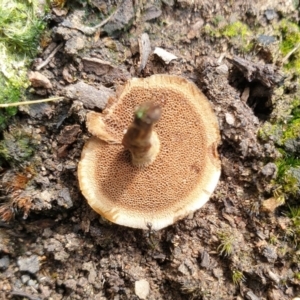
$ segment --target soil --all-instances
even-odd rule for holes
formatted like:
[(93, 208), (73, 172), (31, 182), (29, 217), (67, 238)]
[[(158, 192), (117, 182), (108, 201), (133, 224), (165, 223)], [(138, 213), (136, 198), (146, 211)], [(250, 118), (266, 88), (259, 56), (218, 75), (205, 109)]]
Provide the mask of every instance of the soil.
[[(285, 17), (297, 19), (297, 13), (290, 1), (204, 1), (182, 0), (142, 1), (93, 0), (89, 5), (80, 0), (62, 8), (56, 7), (48, 14), (51, 38), (31, 68), (44, 76), (32, 74), (34, 86), (31, 91), (35, 97), (65, 96), (65, 100), (21, 107), (4, 137), (11, 158), (1, 172), (1, 194), (5, 200), (1, 208), (2, 219), (0, 231), (0, 299), (102, 299), (173, 299), (260, 299), (277, 300), (292, 299), (300, 294), (299, 281), (295, 276), (300, 271), (294, 244), (287, 237), (285, 230), (290, 220), (274, 207), (271, 182), (277, 169), (272, 162), (279, 155), (272, 142), (262, 142), (257, 137), (258, 128), (271, 116), (272, 108), (267, 104), (284, 78), (280, 66), (275, 66), (269, 50), (244, 52), (239, 42), (233, 43), (230, 37), (216, 37), (199, 30), (207, 24), (213, 23), (217, 16), (222, 17), (222, 22), (242, 21), (249, 26), (260, 26), (268, 32), (269, 27)], [(222, 140), (219, 150), (222, 166), (222, 174), (216, 190), (208, 203), (200, 210), (173, 225), (159, 231), (133, 229), (110, 223), (94, 212), (80, 193), (76, 171), (84, 143), (90, 136), (85, 127), (85, 116), (88, 109), (100, 112), (105, 108), (108, 98), (115, 95), (118, 87), (133, 77), (146, 77), (159, 73), (177, 75), (190, 79), (205, 93), (218, 117)], [(96, 28), (100, 16), (108, 22)], [(168, 53), (157, 51), (153, 54), (155, 47), (164, 48)], [(56, 48), (53, 58), (46, 60)], [(252, 79), (256, 85), (248, 85)]]

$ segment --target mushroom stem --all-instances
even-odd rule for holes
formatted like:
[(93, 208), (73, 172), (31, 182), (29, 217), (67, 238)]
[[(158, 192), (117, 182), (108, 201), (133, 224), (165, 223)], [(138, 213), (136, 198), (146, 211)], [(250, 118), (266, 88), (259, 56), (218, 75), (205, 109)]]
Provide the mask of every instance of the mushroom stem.
[(153, 131), (153, 127), (156, 122), (160, 119), (161, 115), (161, 107), (153, 103), (146, 103), (139, 105), (134, 114), (134, 119), (132, 123), (129, 127), (123, 138), (122, 143), (125, 148), (130, 151), (132, 159), (132, 165), (140, 167), (144, 167), (153, 163), (159, 152), (160, 148), (160, 142), (157, 134)]

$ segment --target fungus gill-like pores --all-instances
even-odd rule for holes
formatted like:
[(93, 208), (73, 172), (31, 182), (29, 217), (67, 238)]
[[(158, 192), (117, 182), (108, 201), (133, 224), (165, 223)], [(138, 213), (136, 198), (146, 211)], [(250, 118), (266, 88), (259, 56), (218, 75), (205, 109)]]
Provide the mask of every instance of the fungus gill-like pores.
[(147, 229), (150, 225), (155, 231), (172, 224), (198, 209), (206, 203), (213, 192), (218, 182), (221, 169), (217, 148), (220, 138), (217, 119), (207, 99), (195, 85), (182, 77), (167, 75), (154, 75), (144, 79), (134, 78), (126, 83), (116, 101), (102, 113), (89, 112), (87, 116), (87, 127), (93, 136), (84, 146), (78, 168), (78, 176), (81, 191), (93, 209), (111, 222), (130, 227)]

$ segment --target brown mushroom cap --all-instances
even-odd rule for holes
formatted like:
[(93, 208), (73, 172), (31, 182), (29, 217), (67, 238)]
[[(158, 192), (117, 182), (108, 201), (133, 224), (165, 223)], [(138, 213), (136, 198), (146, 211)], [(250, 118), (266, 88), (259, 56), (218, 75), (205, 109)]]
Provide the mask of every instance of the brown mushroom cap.
[[(105, 114), (89, 113), (87, 124), (89, 131), (98, 137), (92, 137), (85, 145), (78, 168), (78, 174), (81, 191), (92, 208), (97, 212), (112, 222), (130, 227), (147, 229), (150, 223), (153, 229), (158, 230), (171, 224), (203, 206), (208, 200), (215, 188), (219, 179), (221, 169), (217, 149), (220, 138), (217, 120), (208, 100), (194, 84), (181, 77), (166, 75), (154, 75), (145, 79), (132, 79), (125, 86), (116, 103)], [(154, 162), (149, 166), (142, 168), (135, 167), (131, 164), (129, 152), (124, 150), (120, 142), (133, 117), (134, 110), (137, 105), (149, 101), (159, 104), (162, 108), (162, 117), (154, 128), (160, 140), (160, 151)]]

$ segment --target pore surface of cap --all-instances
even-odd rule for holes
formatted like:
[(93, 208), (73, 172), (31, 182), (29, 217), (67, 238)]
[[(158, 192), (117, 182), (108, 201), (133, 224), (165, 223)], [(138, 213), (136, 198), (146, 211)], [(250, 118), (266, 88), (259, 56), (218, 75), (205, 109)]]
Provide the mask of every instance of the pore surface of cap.
[[(167, 226), (195, 211), (205, 204), (214, 190), (219, 179), (221, 169), (217, 149), (220, 138), (218, 125), (216, 117), (207, 99), (195, 85), (182, 77), (167, 75), (154, 75), (145, 79), (139, 79), (135, 78), (127, 82), (117, 100), (104, 114), (92, 113), (88, 116), (87, 127), (94, 136), (88, 141), (84, 147), (78, 169), (79, 184), (82, 192), (91, 207), (97, 212), (112, 222), (130, 227), (146, 229), (151, 223), (152, 228), (157, 230)], [(130, 153), (124, 149), (120, 142), (126, 130), (132, 121), (135, 108), (140, 104), (147, 102), (153, 102), (159, 104), (162, 108), (162, 115), (160, 121), (153, 127), (160, 140), (160, 151), (155, 160), (151, 165), (141, 168), (135, 167), (131, 164)]]

